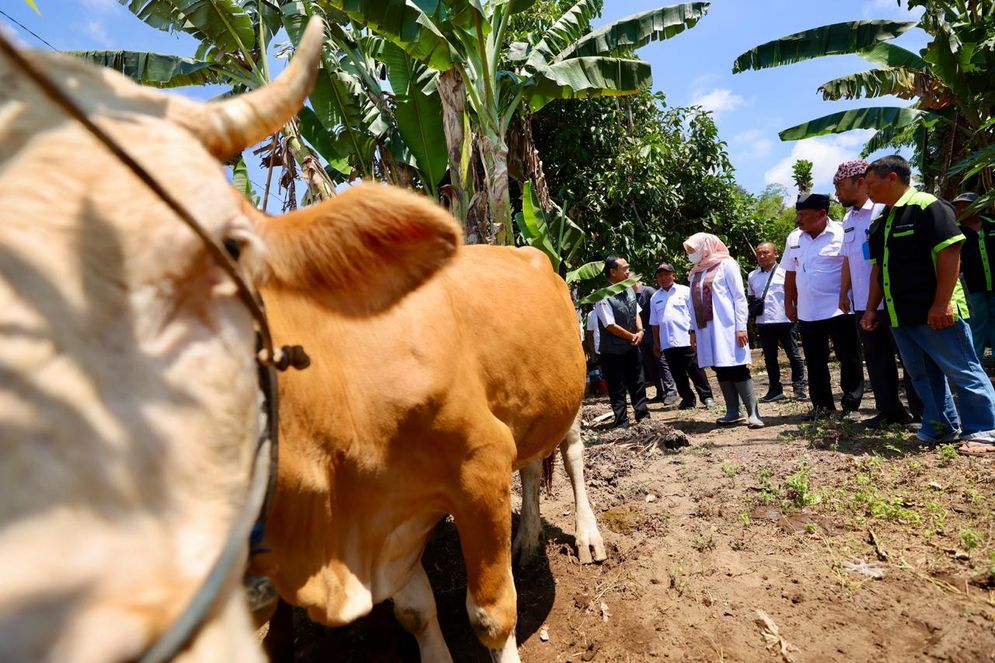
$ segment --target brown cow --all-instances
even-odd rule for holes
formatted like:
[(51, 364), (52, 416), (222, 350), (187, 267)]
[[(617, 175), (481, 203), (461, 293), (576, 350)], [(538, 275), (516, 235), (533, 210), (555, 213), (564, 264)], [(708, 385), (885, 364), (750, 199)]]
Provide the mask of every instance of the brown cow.
[[(96, 138), (57, 106), (5, 54), (0, 54), (0, 414), (0, 661), (114, 662), (135, 660), (173, 623), (211, 567), (243, 502), (261, 420), (253, 322), (247, 309), (234, 295), (233, 283), (194, 233)], [(231, 188), (218, 162), (272, 134), (294, 116), (312, 85), (323, 39), (321, 24), (313, 24), (286, 73), (272, 85), (232, 100), (205, 105), (143, 89), (116, 73), (55, 54), (32, 54), (28, 59), (189, 208), (214, 242), (237, 246), (246, 272), (265, 258), (255, 227), (283, 223), (244, 213), (244, 202)], [(220, 602), (179, 659), (185, 661), (249, 663), (262, 660), (240, 586), (243, 568), (234, 567), (220, 589)], [(453, 255), (453, 241), (429, 237), (436, 229), (413, 220), (405, 229), (414, 244), (422, 236), (424, 246), (398, 284), (407, 290)], [(344, 264), (335, 246), (328, 246), (327, 265)], [(367, 235), (375, 244), (389, 237), (375, 232)], [(377, 272), (372, 263), (352, 273)], [(276, 265), (291, 264), (276, 252)], [(296, 253), (314, 247), (283, 247)]]
[[(516, 594), (511, 571), (511, 474), (523, 467), (523, 519), (516, 547), (529, 555), (539, 546), (538, 486), (539, 464), (571, 432), (583, 395), (585, 366), (574, 310), (565, 284), (552, 270), (548, 258), (534, 249), (478, 246), (460, 247), (456, 259), (418, 286), (423, 243), (441, 239), (457, 247), (460, 229), (442, 209), (417, 195), (377, 185), (364, 185), (341, 195), (333, 204), (288, 215), (284, 224), (267, 224), (263, 237), (275, 257), (262, 289), (276, 340), (305, 344), (313, 361), (308, 372), (280, 376), (282, 442), (278, 482), (267, 532), (268, 555), (257, 557), (258, 571), (273, 578), (283, 599), (306, 608), (312, 620), (328, 625), (343, 625), (369, 612), (374, 604), (393, 597), (398, 620), (417, 637), (424, 661), (448, 660), (429, 583), (420, 561), (430, 530), (445, 513), (454, 515), (468, 574), (467, 610), (478, 638), (501, 661), (518, 661), (515, 639)], [(577, 537), (581, 559), (604, 558), (603, 545), (583, 488), (582, 445), (577, 427), (562, 445), (578, 502)], [(322, 264), (309, 255), (314, 246), (322, 256), (328, 243), (340, 247), (336, 261)], [(387, 309), (380, 300), (401, 290), (406, 296)], [(379, 242), (367, 239), (376, 230)]]

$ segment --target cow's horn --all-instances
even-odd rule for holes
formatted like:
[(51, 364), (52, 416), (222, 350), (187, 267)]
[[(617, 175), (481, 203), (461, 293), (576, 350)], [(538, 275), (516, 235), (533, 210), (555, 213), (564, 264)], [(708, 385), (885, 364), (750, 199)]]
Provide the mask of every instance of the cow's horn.
[(198, 137), (207, 149), (217, 158), (224, 161), (248, 147), (261, 141), (283, 127), (298, 111), (314, 86), (324, 38), (324, 21), (314, 16), (309, 22), (292, 60), (284, 71), (277, 79), (258, 89), (228, 100), (211, 102), (201, 105), (197, 113), (175, 118)]

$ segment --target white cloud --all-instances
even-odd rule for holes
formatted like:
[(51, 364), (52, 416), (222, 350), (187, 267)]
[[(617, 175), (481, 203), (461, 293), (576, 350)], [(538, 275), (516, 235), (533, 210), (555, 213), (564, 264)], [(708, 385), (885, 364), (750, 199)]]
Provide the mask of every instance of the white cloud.
[(86, 33), (99, 44), (105, 46), (109, 46), (111, 41), (104, 25), (100, 20), (91, 20), (84, 23), (83, 28)]
[(832, 179), (840, 163), (853, 159), (858, 158), (862, 145), (874, 133), (873, 129), (865, 131), (854, 131), (839, 135), (807, 139), (794, 144), (790, 155), (765, 172), (764, 177), (765, 184), (780, 184), (787, 187), (792, 196), (796, 193), (792, 176), (792, 166), (798, 159), (805, 159), (813, 162), (813, 171), (814, 191), (822, 193), (833, 193)]
[(738, 95), (734, 94), (731, 90), (722, 88), (716, 88), (707, 92), (699, 91), (694, 94), (692, 98), (692, 104), (700, 106), (717, 116), (723, 113), (735, 110), (741, 107), (745, 104), (745, 99)]
[(740, 133), (732, 138), (731, 144), (737, 156), (737, 161), (741, 159), (755, 159), (765, 157), (772, 151), (774, 143), (771, 139), (765, 137), (760, 130), (752, 129)]

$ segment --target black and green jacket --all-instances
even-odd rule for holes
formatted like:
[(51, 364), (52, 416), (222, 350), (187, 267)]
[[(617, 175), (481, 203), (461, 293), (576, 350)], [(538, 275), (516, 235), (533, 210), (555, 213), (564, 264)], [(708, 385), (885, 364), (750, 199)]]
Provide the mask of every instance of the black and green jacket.
[(961, 255), (961, 269), (969, 293), (993, 292), (993, 273), (992, 269), (995, 265), (995, 221), (986, 217), (980, 217), (982, 222), (981, 230), (976, 231), (962, 224), (960, 228), (966, 239), (962, 246)]

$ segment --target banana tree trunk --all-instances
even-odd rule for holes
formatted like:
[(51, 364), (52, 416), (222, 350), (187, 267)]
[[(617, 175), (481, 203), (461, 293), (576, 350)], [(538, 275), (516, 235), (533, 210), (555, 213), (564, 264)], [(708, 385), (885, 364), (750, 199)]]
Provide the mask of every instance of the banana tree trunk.
[(286, 143), (295, 160), (300, 167), (306, 183), (314, 196), (319, 200), (326, 200), (335, 196), (335, 187), (327, 173), (321, 165), (319, 160), (301, 140), (299, 128), (296, 121), (290, 121), (283, 130), (286, 137)]
[(458, 70), (454, 68), (440, 74), (437, 86), (443, 110), (443, 126), (446, 139), (451, 191), (451, 212), (463, 225), (465, 238), (472, 234), (468, 219), (472, 192), (472, 184), (469, 179), (470, 163), (464, 163), (465, 120), (466, 91), (464, 82)]
[(488, 196), (488, 207), (490, 219), (490, 225), (488, 243), (500, 245), (513, 245), (513, 235), (511, 227), (511, 212), (508, 169), (507, 165), (508, 149), (503, 137), (494, 135), (481, 135), (480, 140), (480, 152), (484, 170)]

